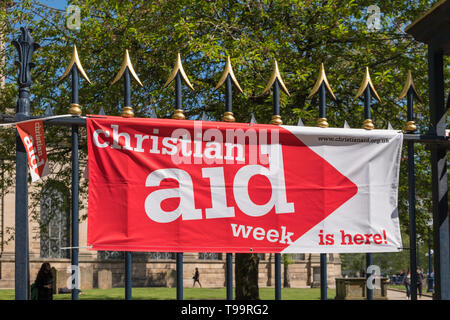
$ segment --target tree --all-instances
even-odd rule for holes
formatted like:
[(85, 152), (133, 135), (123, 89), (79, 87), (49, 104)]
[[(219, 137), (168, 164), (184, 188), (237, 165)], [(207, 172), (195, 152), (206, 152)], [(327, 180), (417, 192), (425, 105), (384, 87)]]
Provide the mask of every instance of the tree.
[[(423, 104), (416, 105), (417, 125), (425, 133), (428, 127), (428, 112), (426, 48), (403, 32), (404, 27), (428, 9), (434, 1), (417, 0), (413, 1), (396, 0), (377, 4), (381, 13), (379, 30), (369, 31), (368, 20), (374, 17), (367, 9), (374, 1), (312, 1), (308, 0), (280, 1), (255, 0), (249, 1), (195, 1), (191, 0), (153, 1), (89, 0), (68, 2), (79, 6), (81, 14), (81, 30), (67, 29), (65, 12), (47, 8), (38, 1), (25, 0), (20, 2), (10, 2), (12, 6), (0, 12), (0, 33), (4, 34), (8, 44), (17, 34), (17, 26), (27, 24), (34, 27), (33, 37), (42, 47), (36, 52), (32, 91), (32, 115), (42, 115), (49, 106), (55, 114), (66, 114), (70, 103), (70, 87), (68, 81), (58, 82), (71, 55), (73, 44), (77, 45), (81, 60), (93, 84), (82, 83), (80, 98), (84, 114), (97, 114), (102, 107), (108, 115), (121, 115), (122, 91), (119, 85), (110, 86), (111, 80), (120, 67), (125, 49), (129, 49), (132, 61), (145, 87), (141, 88), (132, 83), (132, 106), (137, 117), (147, 117), (154, 106), (159, 117), (168, 117), (172, 114), (174, 97), (172, 88), (163, 88), (177, 53), (181, 54), (184, 67), (196, 91), (184, 91), (184, 106), (187, 117), (195, 119), (204, 111), (211, 120), (220, 120), (224, 111), (223, 94), (212, 90), (219, 78), (228, 54), (231, 58), (237, 78), (244, 91), (244, 95), (234, 94), (234, 115), (239, 122), (248, 122), (253, 111), (259, 123), (269, 123), (271, 116), (271, 96), (259, 96), (270, 75), (273, 60), (277, 59), (279, 67), (291, 96), (281, 95), (281, 116), (285, 124), (296, 124), (299, 116), (306, 125), (314, 126), (317, 116), (318, 97), (306, 99), (316, 79), (320, 62), (324, 63), (329, 81), (338, 101), (329, 101), (327, 119), (331, 126), (341, 127), (345, 120), (353, 127), (360, 127), (363, 120), (362, 105), (353, 98), (363, 77), (364, 68), (368, 65), (375, 87), (383, 100), (373, 106), (373, 120), (377, 128), (386, 128), (389, 120), (397, 130), (403, 127), (406, 113), (405, 102), (398, 99), (407, 71), (412, 70), (418, 90), (424, 100)], [(70, 151), (69, 129), (47, 127), (46, 132), (49, 158), (54, 176), (67, 186), (70, 182)], [(418, 146), (417, 155), (418, 234), (426, 238), (424, 222), (429, 216), (430, 200), (428, 151)], [(1, 91), (0, 110), (2, 114), (15, 105), (17, 97), (16, 72), (13, 62), (15, 51), (9, 44), (1, 54), (6, 58), (6, 64), (0, 67), (6, 78), (5, 88)], [(0, 130), (1, 152), (6, 160), (3, 167), (11, 173), (14, 168), (14, 131)], [(406, 167), (401, 166), (399, 214), (404, 232), (408, 228)], [(238, 258), (252, 270), (257, 270), (257, 258), (252, 255)], [(86, 135), (81, 131), (81, 167), (86, 165)], [(86, 196), (87, 181), (82, 180), (80, 194)], [(37, 187), (33, 199), (39, 199), (40, 193)], [(447, 68), (445, 78), (449, 81)]]

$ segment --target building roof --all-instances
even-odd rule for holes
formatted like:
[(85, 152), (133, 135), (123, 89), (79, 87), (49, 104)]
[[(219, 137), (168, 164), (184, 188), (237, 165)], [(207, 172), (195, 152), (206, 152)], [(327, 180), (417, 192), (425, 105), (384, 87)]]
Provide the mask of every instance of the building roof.
[(430, 45), (431, 44), (437, 45), (443, 49), (445, 54), (450, 54), (450, 0), (442, 0), (434, 5), (426, 12), (406, 28), (405, 31), (413, 36), (416, 40)]

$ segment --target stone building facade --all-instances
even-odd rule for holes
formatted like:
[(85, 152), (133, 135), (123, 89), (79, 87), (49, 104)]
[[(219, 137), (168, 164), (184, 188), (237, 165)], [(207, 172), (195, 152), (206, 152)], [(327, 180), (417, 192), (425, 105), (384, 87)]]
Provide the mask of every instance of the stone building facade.
[[(37, 213), (30, 210), (29, 236), (30, 242), (30, 281), (33, 282), (42, 263), (47, 261), (56, 269), (57, 279), (57, 288), (65, 288), (71, 273), (66, 270), (70, 267), (70, 250), (61, 248), (70, 247), (70, 192), (63, 186), (45, 177), (48, 187), (44, 187), (41, 193), (40, 207), (36, 209)], [(87, 221), (81, 221), (79, 225), (80, 235), (80, 242), (79, 260), (81, 289), (120, 287), (124, 286), (124, 265), (123, 253), (117, 252), (91, 251), (85, 248), (87, 237)], [(133, 253), (133, 287), (176, 287), (176, 265), (174, 253)], [(220, 253), (184, 253), (183, 262), (183, 281), (185, 287), (192, 287), (193, 283), (192, 278), (195, 268), (199, 268), (201, 282), (203, 287), (225, 287), (225, 278), (226, 254)], [(1, 209), (0, 230), (2, 243), (0, 247), (0, 288), (14, 288), (14, 239), (12, 239), (14, 224), (15, 206), (15, 194), (11, 192), (0, 198)], [(291, 254), (292, 263), (288, 265), (288, 269), (291, 287), (303, 287), (318, 286), (320, 279), (320, 263), (319, 254), (306, 254)], [(259, 287), (274, 287), (274, 254), (260, 254), (259, 275)], [(337, 254), (329, 254), (327, 267), (328, 285), (334, 287), (334, 279), (341, 276), (341, 263)], [(32, 217), (37, 215), (44, 224), (41, 228)], [(80, 211), (80, 216), (87, 214), (86, 209)], [(282, 277), (284, 277), (284, 267), (282, 267)]]

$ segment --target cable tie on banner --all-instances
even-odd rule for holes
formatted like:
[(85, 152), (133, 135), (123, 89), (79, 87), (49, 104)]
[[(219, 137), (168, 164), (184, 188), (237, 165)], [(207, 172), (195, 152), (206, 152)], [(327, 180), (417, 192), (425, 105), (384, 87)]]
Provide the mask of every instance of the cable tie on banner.
[[(51, 116), (39, 118), (29, 119), (21, 121), (8, 123), (4, 123), (0, 124), (0, 127), (5, 127), (14, 126), (20, 123), (25, 123), (34, 121), (38, 120), (42, 120), (42, 121), (60, 118), (74, 117), (73, 115), (69, 114), (64, 114), (66, 115), (61, 115)], [(86, 118), (84, 117), (78, 117), (81, 118)]]
[(88, 246), (83, 246), (67, 247), (60, 247), (60, 250), (64, 250), (77, 249), (85, 248), (89, 249), (93, 247), (92, 245)]

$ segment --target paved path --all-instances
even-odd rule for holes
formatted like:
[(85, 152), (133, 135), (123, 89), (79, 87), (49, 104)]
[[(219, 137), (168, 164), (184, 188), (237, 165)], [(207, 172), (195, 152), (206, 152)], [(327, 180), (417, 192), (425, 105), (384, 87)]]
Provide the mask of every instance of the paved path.
[[(403, 290), (403, 292), (395, 290), (389, 289), (387, 291), (388, 300), (407, 300), (406, 294)], [(422, 297), (421, 298), (417, 297), (417, 300), (432, 300), (432, 298), (431, 297), (422, 295)]]

